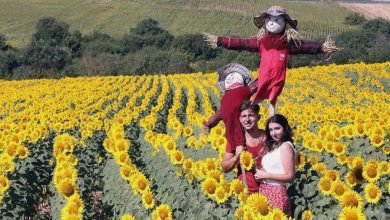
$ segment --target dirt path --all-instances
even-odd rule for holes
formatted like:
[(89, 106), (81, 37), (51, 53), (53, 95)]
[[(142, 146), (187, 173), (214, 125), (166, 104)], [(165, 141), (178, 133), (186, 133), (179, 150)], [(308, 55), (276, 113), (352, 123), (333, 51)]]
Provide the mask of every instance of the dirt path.
[(340, 5), (348, 10), (358, 13), (365, 17), (367, 19), (384, 18), (382, 19), (390, 20), (390, 3), (339, 3)]

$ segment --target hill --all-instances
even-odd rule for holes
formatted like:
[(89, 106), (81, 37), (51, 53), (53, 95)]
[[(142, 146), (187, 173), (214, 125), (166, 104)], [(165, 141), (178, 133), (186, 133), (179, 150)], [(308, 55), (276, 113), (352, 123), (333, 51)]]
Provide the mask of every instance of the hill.
[(334, 35), (341, 32), (356, 28), (342, 23), (348, 14), (345, 9), (334, 3), (291, 1), (276, 1), (254, 0), (249, 1), (233, 0), (209, 0), (205, 1), (197, 0), (188, 1), (184, 0), (150, 0), (146, 1), (138, 0), (70, 0), (66, 1), (54, 0), (35, 0), (31, 1), (15, 0), (0, 0), (0, 33), (6, 36), (12, 46), (21, 47), (28, 43), (39, 18), (46, 16), (51, 16), (64, 21), (74, 30), (79, 30), (84, 34), (98, 30), (120, 39), (129, 29), (144, 18), (149, 17), (159, 21), (163, 27), (175, 35), (190, 33), (209, 32), (224, 35), (254, 35), (257, 30), (252, 21), (254, 15), (259, 14), (272, 5), (280, 5), (286, 8), (289, 14), (299, 21), (300, 34), (309, 39), (322, 38), (328, 34)]

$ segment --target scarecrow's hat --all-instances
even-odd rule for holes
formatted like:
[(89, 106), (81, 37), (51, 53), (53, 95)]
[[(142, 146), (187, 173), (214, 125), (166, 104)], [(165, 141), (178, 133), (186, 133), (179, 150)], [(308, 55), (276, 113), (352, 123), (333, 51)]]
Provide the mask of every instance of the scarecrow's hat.
[(255, 16), (254, 18), (254, 22), (255, 24), (258, 28), (262, 28), (264, 26), (265, 20), (267, 17), (272, 16), (283, 16), (286, 22), (290, 24), (292, 28), (296, 29), (298, 24), (298, 21), (294, 19), (291, 19), (289, 15), (286, 13), (285, 9), (280, 6), (271, 6), (267, 11), (263, 13), (259, 16)]
[(244, 82), (245, 85), (249, 85), (253, 80), (251, 73), (246, 67), (240, 64), (236, 63), (229, 63), (221, 68), (218, 72), (218, 83), (222, 91), (225, 91), (225, 83), (224, 83), (226, 76), (230, 74), (231, 73), (236, 72), (242, 75)]

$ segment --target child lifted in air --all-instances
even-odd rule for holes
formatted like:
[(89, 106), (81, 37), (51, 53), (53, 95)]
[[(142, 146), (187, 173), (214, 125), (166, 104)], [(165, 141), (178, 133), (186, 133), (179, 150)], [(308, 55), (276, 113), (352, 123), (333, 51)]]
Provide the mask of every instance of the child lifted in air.
[(217, 125), (221, 119), (224, 121), (225, 127), (225, 136), (227, 140), (234, 149), (239, 146), (245, 146), (245, 141), (244, 130), (241, 125), (239, 119), (240, 111), (240, 107), (245, 100), (249, 100), (256, 91), (258, 86), (257, 80), (253, 80), (249, 70), (243, 65), (236, 63), (231, 63), (222, 67), (218, 72), (218, 82), (221, 89), (224, 93), (220, 102), (220, 106), (216, 112), (208, 121), (203, 123), (203, 130), (205, 133), (209, 133), (210, 129)]

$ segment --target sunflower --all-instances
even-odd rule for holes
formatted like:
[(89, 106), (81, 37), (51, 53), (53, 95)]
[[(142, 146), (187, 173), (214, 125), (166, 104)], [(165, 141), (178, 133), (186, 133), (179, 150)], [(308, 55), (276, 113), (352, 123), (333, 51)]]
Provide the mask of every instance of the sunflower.
[(378, 165), (380, 173), (382, 174), (380, 175), (384, 175), (389, 174), (390, 170), (390, 167), (388, 162), (386, 161), (380, 161)]
[(381, 198), (381, 194), (382, 194), (380, 189), (374, 184), (372, 183), (368, 183), (370, 184), (367, 184), (364, 190), (365, 197), (367, 201), (368, 202), (373, 204), (377, 204), (380, 198)]
[(222, 175), (221, 171), (215, 170), (210, 170), (212, 171), (208, 171), (207, 176), (213, 178), (218, 182), (220, 182), (223, 178), (223, 173)]
[(223, 179), (221, 179), (220, 184), (228, 195), (229, 197), (231, 194), (231, 185), (227, 180)]
[(202, 192), (208, 197), (211, 198), (213, 197), (217, 188), (217, 181), (213, 178), (209, 177), (205, 179), (201, 185)]
[(305, 165), (305, 156), (304, 152), (300, 151), (299, 151), (297, 155), (296, 153), (295, 162), (297, 169), (302, 169)]
[(346, 185), (342, 182), (343, 181), (338, 180), (334, 182), (333, 181), (331, 188), (331, 195), (337, 199), (339, 200), (344, 193), (347, 189)]
[(318, 187), (321, 193), (323, 193), (325, 195), (329, 195), (331, 194), (332, 184), (332, 179), (328, 177), (324, 176), (325, 177), (321, 177), (318, 183)]
[(173, 140), (170, 140), (166, 141), (163, 145), (163, 146), (166, 152), (169, 152), (175, 149), (176, 149), (176, 144)]
[(190, 171), (193, 167), (193, 160), (190, 158), (186, 158), (188, 159), (184, 159), (182, 165), (183, 169), (187, 171)]
[(254, 213), (257, 214), (258, 212), (261, 216), (265, 216), (269, 213), (270, 209), (268, 203), (268, 199), (264, 196), (258, 193), (253, 193), (255, 194), (250, 194), (246, 200), (246, 205), (248, 209), (249, 210)]
[(152, 213), (152, 220), (171, 220), (172, 218), (172, 211), (168, 204), (162, 204), (156, 208)]
[(238, 209), (237, 207), (234, 213), (234, 216), (238, 218), (239, 219), (243, 219), (245, 210), (243, 207), (239, 207)]
[(332, 152), (337, 156), (343, 155), (345, 154), (345, 150), (346, 146), (342, 143), (341, 142), (337, 142), (333, 144), (332, 148)]
[(139, 173), (134, 174), (130, 181), (131, 186), (135, 194), (136, 193), (140, 193), (149, 190), (149, 186), (150, 184), (148, 179), (142, 173), (138, 172)]
[(353, 136), (354, 136), (356, 132), (355, 131), (355, 127), (352, 125), (348, 125), (342, 128), (343, 129), (344, 129), (345, 136), (349, 138), (353, 138)]
[(384, 143), (384, 137), (383, 135), (373, 134), (375, 135), (371, 135), (369, 136), (371, 144), (375, 147), (381, 147)]
[(352, 170), (353, 171), (351, 171), (354, 178), (357, 184), (362, 184), (364, 182), (365, 178), (363, 176), (363, 168), (360, 164), (359, 166), (355, 166)]
[(364, 125), (362, 123), (358, 122), (354, 124), (356, 132), (358, 135), (359, 136), (364, 136), (365, 130)]
[(315, 139), (314, 145), (314, 149), (312, 150), (319, 152), (319, 153), (323, 151), (324, 149), (323, 142), (321, 140), (317, 139), (316, 141)]
[(312, 157), (311, 155), (308, 162), (313, 166), (317, 164), (318, 162), (318, 160), (317, 155), (313, 154)]
[(155, 203), (155, 201), (151, 192), (149, 191), (144, 191), (142, 194), (142, 202), (145, 208), (148, 209), (152, 209), (154, 207)]
[(324, 144), (324, 149), (327, 150), (325, 151), (329, 153), (333, 152), (333, 142), (331, 141), (325, 141)]
[(334, 181), (339, 180), (339, 173), (335, 170), (326, 170), (324, 176), (328, 177)]
[(288, 220), (288, 218), (279, 208), (276, 208), (272, 209), (272, 210), (270, 214), (271, 214), (271, 217), (268, 219), (277, 220)]
[(69, 197), (75, 193), (76, 190), (77, 192), (77, 186), (73, 183), (70, 181), (65, 181), (67, 180), (63, 181), (59, 184), (59, 192), (65, 197)]
[(322, 163), (318, 163), (313, 166), (314, 170), (315, 170), (319, 173), (323, 175), (324, 175), (326, 170), (326, 166), (325, 164), (321, 162)]
[(390, 146), (384, 146), (383, 148), (383, 152), (387, 155), (390, 154)]
[(123, 216), (122, 214), (121, 220), (135, 220), (135, 218), (130, 214), (124, 214)]
[(120, 174), (123, 179), (130, 180), (131, 177), (134, 172), (135, 172), (134, 167), (133, 167), (129, 165), (124, 165), (126, 166), (122, 166), (120, 169)]
[(372, 164), (366, 163), (363, 167), (362, 175), (364, 179), (371, 183), (377, 181), (380, 177), (380, 170), (379, 172), (378, 166)]
[(11, 157), (14, 157), (17, 152), (17, 148), (20, 146), (14, 142), (10, 142), (8, 146), (6, 148), (6, 154)]
[(221, 186), (218, 186), (215, 192), (215, 199), (218, 204), (224, 203), (227, 199), (229, 195), (226, 193), (224, 187), (220, 185)]
[(8, 178), (2, 175), (0, 175), (0, 194), (3, 194), (1, 193), (7, 191), (10, 186), (10, 183), (8, 179), (6, 179)]
[(170, 154), (171, 163), (175, 165), (179, 165), (183, 163), (184, 157), (184, 156), (183, 152), (182, 152), (178, 150), (172, 150)]
[(339, 165), (343, 165), (347, 163), (347, 156), (344, 154), (340, 155), (337, 157), (337, 162)]
[(206, 171), (215, 170), (217, 169), (218, 165), (218, 163), (216, 159), (214, 158), (207, 158), (204, 164), (205, 166)]
[(185, 137), (188, 137), (193, 135), (193, 132), (192, 127), (187, 126), (185, 127), (184, 127), (182, 131)]
[(366, 218), (359, 208), (353, 207), (344, 207), (339, 215), (339, 220), (365, 220)]
[(346, 207), (354, 207), (359, 209), (360, 211), (361, 209), (363, 204), (363, 200), (360, 195), (356, 192), (352, 190), (347, 190), (340, 199), (340, 203), (343, 208)]
[(238, 196), (240, 193), (245, 192), (246, 189), (243, 183), (240, 179), (234, 179), (231, 183), (231, 189), (234, 194)]
[(357, 182), (352, 172), (348, 172), (345, 177), (346, 183), (351, 187), (355, 186), (357, 183)]
[(304, 212), (303, 210), (302, 217), (301, 215), (302, 220), (312, 220), (313, 218), (313, 214), (311, 210), (305, 210)]
[(244, 169), (248, 171), (251, 170), (254, 164), (254, 160), (252, 155), (251, 153), (247, 151), (243, 151), (240, 155), (240, 165), (243, 166)]
[(121, 166), (126, 165), (127, 163), (130, 159), (127, 153), (128, 152), (123, 151), (119, 151), (114, 153), (114, 158), (116, 163)]
[(22, 146), (19, 146), (17, 149), (17, 155), (18, 155), (20, 159), (24, 159), (28, 157), (29, 151), (26, 147)]

